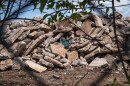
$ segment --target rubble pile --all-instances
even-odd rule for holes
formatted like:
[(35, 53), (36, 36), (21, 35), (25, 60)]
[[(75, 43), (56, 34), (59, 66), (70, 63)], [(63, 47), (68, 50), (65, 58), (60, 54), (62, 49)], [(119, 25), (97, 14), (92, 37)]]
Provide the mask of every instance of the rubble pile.
[[(40, 72), (46, 71), (47, 69), (57, 67), (61, 68), (72, 69), (74, 65), (75, 66), (80, 66), (80, 65), (100, 67), (105, 66), (110, 66), (111, 64), (116, 58), (111, 55), (112, 53), (116, 53), (118, 50), (116, 46), (114, 35), (114, 31), (112, 25), (112, 20), (113, 19), (109, 18), (100, 17), (96, 15), (82, 15), (80, 20), (75, 20), (75, 21), (70, 19), (57, 22), (54, 23), (50, 25), (48, 25), (48, 23), (43, 20), (39, 18), (35, 18), (32, 20), (15, 20), (11, 22), (6, 22), (6, 24), (4, 27), (4, 31), (2, 37), (5, 43), (4, 44), (0, 44), (0, 70), (3, 71), (9, 69), (16, 69), (20, 70), (21, 69), (25, 66), (35, 71)], [(118, 28), (117, 30), (117, 34), (120, 46), (120, 49), (123, 50), (122, 45), (124, 40), (125, 34), (129, 33), (124, 29), (121, 28), (128, 27), (129, 27), (130, 22), (129, 18), (126, 19), (119, 15), (121, 14), (117, 14), (116, 17), (116, 24)]]

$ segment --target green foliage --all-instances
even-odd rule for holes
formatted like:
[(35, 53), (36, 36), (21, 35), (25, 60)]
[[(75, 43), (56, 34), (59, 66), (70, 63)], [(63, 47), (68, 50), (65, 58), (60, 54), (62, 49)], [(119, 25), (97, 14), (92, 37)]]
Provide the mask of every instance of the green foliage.
[[(97, 8), (105, 7), (102, 2), (110, 1), (112, 0), (98, 0), (95, 2), (95, 0), (34, 0), (34, 2), (30, 4), (33, 4), (34, 8), (34, 10), (37, 9), (39, 9), (41, 13), (44, 13), (43, 19), (48, 19), (50, 23), (51, 22), (58, 20), (61, 20), (65, 18), (68, 18), (68, 14), (72, 15), (71, 16), (71, 18), (76, 19), (80, 17), (78, 13), (77, 15), (77, 11), (79, 11), (80, 9), (81, 12), (90, 13), (92, 12)], [(8, 2), (10, 1), (8, 0), (0, 0), (0, 10), (3, 9), (1, 10), (6, 10), (7, 8), (7, 3), (6, 4), (2, 2)], [(49, 13), (45, 13), (46, 10), (50, 10), (50, 9), (54, 11), (52, 12), (51, 10), (51, 14), (49, 11)], [(107, 8), (106, 6), (106, 14), (108, 14), (109, 10), (108, 6)], [(10, 0), (12, 4), (12, 2), (15, 2), (17, 5), (17, 0)], [(92, 3), (96, 3), (97, 4), (96, 8)], [(119, 2), (120, 2), (120, 0), (116, 0)], [(89, 9), (89, 11), (87, 10), (85, 9)], [(10, 6), (9, 11), (11, 8)]]
[[(51, 13), (46, 13), (43, 17), (43, 19), (46, 19), (47, 18), (49, 22), (52, 22), (58, 20), (63, 20), (61, 19), (69, 17), (64, 14), (70, 13), (69, 14), (71, 13), (71, 15), (72, 13), (71, 18), (76, 19), (80, 17), (79, 14), (76, 13), (77, 10), (80, 10), (87, 13), (90, 13), (96, 8), (92, 7), (91, 7), (89, 12), (86, 11), (86, 6), (93, 0), (87, 0), (79, 1), (78, 3), (78, 0), (75, 2), (73, 2), (69, 0), (55, 0), (57, 1), (53, 0), (40, 0), (38, 1), (33, 3), (34, 7), (35, 10), (38, 6), (38, 2), (40, 5), (39, 9), (42, 14), (46, 8), (46, 10), (52, 9), (55, 11)], [(99, 5), (102, 6), (104, 5), (100, 3), (100, 0), (98, 0)]]
[(116, 0), (119, 2), (120, 2), (120, 0)]
[(79, 19), (81, 17), (80, 14), (76, 13), (73, 13), (71, 16), (72, 19)]
[(109, 10), (108, 6), (106, 9), (106, 14), (108, 14)]

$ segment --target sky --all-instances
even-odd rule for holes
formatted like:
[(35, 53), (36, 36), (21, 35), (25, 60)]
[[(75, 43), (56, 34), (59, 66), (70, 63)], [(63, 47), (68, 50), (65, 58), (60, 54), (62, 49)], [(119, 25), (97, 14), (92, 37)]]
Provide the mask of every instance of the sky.
[[(120, 0), (120, 2), (118, 2), (115, 0), (115, 6), (126, 5), (127, 5), (127, 6), (116, 7), (116, 10), (122, 14), (122, 15), (126, 17), (130, 16), (130, 5), (128, 5), (126, 4), (130, 4), (130, 0)], [(106, 6), (111, 7), (112, 6), (110, 2), (108, 2), (108, 1), (103, 4)]]
[[(22, 18), (31, 18), (41, 16), (43, 16), (43, 13), (42, 15), (38, 9), (34, 10), (32, 10), (21, 14), (19, 17)], [(126, 6), (116, 7), (116, 10), (121, 13), (124, 17), (126, 17), (130, 16), (130, 8), (129, 10), (130, 6), (130, 5)], [(130, 0), (120, 0), (120, 2), (115, 1), (115, 6), (118, 6), (122, 5), (130, 4)], [(111, 4), (111, 2), (108, 2), (108, 1), (102, 4), (106, 5), (105, 6), (109, 7), (113, 6)], [(47, 12), (52, 12), (52, 10), (47, 10)], [(29, 8), (30, 9), (34, 8), (33, 7), (33, 6)], [(105, 9), (104, 10), (105, 12)], [(111, 10), (110, 11), (111, 13)]]

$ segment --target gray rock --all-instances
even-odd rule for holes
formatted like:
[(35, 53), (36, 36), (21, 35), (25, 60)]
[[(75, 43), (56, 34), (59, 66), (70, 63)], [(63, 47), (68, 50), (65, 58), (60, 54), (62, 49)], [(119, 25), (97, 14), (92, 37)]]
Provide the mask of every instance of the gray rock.
[(87, 66), (94, 67), (102, 67), (108, 65), (108, 63), (106, 59), (104, 58), (96, 58)]

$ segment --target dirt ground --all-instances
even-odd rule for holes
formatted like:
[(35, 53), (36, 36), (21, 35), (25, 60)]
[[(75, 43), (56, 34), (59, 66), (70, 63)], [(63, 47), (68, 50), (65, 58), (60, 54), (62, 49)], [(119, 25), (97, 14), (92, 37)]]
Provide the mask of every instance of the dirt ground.
[(104, 71), (99, 70), (97, 69), (93, 70), (89, 70), (84, 67), (75, 67), (74, 70), (58, 69), (49, 70), (42, 73), (39, 73), (33, 72), (30, 70), (19, 70), (21, 71), (15, 70), (10, 70), (2, 72), (0, 72), (0, 86), (106, 86), (104, 85), (112, 83), (115, 77), (119, 83), (123, 83), (126, 79), (125, 80), (125, 76), (123, 72), (118, 72), (114, 71), (110, 72), (110, 70)]

